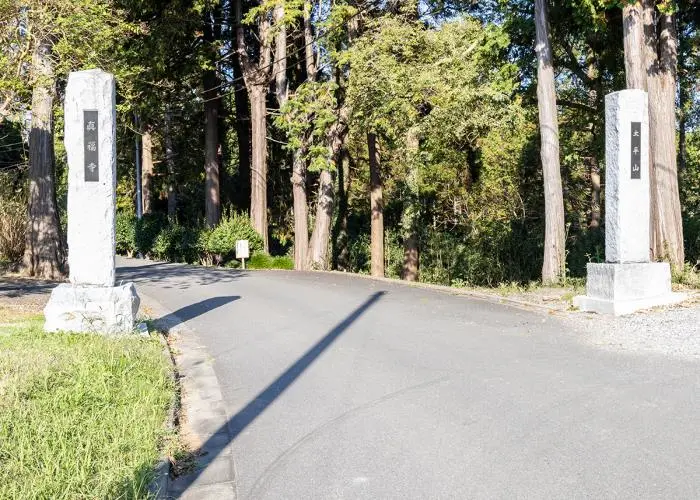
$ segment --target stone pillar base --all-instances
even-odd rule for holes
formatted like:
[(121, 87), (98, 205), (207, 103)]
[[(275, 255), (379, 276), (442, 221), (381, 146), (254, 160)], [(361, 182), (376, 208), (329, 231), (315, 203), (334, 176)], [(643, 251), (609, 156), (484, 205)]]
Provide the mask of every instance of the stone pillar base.
[(603, 314), (624, 315), (643, 309), (679, 303), (687, 298), (686, 294), (672, 292), (670, 267), (668, 263), (588, 263), (587, 268), (587, 276), (586, 295), (574, 297), (573, 304), (583, 311), (595, 312)]
[(108, 334), (121, 334), (133, 332), (137, 313), (140, 305), (140, 301), (133, 283), (128, 283), (120, 286), (109, 287), (61, 284), (53, 290), (50, 298), (44, 310), (46, 320), (44, 329), (48, 332), (65, 331), (101, 333)]

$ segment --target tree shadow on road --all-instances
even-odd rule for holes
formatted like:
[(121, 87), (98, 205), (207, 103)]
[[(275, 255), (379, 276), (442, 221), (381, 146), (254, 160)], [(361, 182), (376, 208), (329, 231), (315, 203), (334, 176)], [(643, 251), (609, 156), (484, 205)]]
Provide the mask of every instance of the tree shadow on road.
[[(381, 298), (388, 292), (380, 291), (372, 295), (334, 327), (314, 345), (292, 364), (271, 383), (261, 391), (244, 407), (229, 419), (224, 425), (211, 435), (207, 442), (202, 445), (201, 449), (212, 450), (207, 458), (207, 463), (211, 463), (214, 459), (227, 445), (233, 441), (304, 373), (309, 366), (313, 364), (322, 353), (361, 316)], [(205, 466), (190, 474), (175, 496), (178, 498), (183, 495), (207, 467)], [(228, 436), (227, 443), (218, 442), (222, 434)]]
[(217, 297), (212, 297), (193, 304), (191, 304), (159, 318), (154, 321), (159, 327), (166, 331), (194, 318), (202, 315), (212, 310), (232, 302), (240, 299), (240, 296), (221, 296)]
[(136, 283), (153, 284), (163, 288), (174, 288), (183, 290), (195, 287), (217, 283), (229, 283), (248, 275), (246, 271), (210, 267), (163, 263), (154, 262), (142, 265), (122, 266), (117, 266), (117, 282), (124, 281), (132, 281)]

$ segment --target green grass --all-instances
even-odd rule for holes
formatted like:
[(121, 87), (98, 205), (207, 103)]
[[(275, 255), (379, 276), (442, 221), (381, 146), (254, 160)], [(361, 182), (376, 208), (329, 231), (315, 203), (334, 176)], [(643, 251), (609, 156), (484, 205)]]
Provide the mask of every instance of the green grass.
[(164, 424), (174, 391), (167, 360), (158, 340), (133, 337), (112, 338), (83, 334), (44, 334), (40, 317), (15, 318), (8, 323), (7, 311), (0, 315), (6, 321), (0, 324), (0, 498), (144, 498), (162, 445), (173, 439)]
[(682, 269), (672, 269), (672, 279), (674, 284), (676, 284), (695, 289), (700, 289), (700, 272), (696, 266), (692, 266), (687, 262)]

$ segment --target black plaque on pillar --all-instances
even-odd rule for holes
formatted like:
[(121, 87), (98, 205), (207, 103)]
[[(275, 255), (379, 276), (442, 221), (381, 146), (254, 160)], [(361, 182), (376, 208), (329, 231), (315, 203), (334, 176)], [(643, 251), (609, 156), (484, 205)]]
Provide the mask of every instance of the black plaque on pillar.
[(98, 139), (98, 132), (97, 128), (98, 120), (98, 110), (84, 110), (84, 169), (86, 182), (95, 182), (99, 181), (99, 162)]
[(631, 122), (631, 179), (641, 179), (641, 122)]

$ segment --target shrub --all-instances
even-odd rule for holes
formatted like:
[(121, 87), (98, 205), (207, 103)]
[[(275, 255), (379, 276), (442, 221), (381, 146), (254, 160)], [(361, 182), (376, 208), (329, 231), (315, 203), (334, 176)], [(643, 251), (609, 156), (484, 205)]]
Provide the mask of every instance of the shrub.
[(263, 250), (263, 242), (261, 237), (252, 226), (249, 218), (246, 214), (229, 211), (225, 211), (222, 215), (220, 222), (215, 228), (203, 230), (200, 234), (199, 241), (200, 250), (203, 254), (203, 261), (208, 262), (213, 261), (217, 263), (221, 263), (234, 257), (236, 240), (248, 240), (251, 255)]
[(168, 224), (167, 218), (164, 214), (156, 213), (144, 215), (141, 219), (136, 221), (135, 226), (135, 249), (145, 255), (150, 255), (155, 241), (159, 234)]
[(0, 260), (6, 260), (11, 262), (15, 262), (22, 258), (24, 252), (26, 225), (26, 206), (22, 203), (18, 201), (0, 199)]
[(116, 253), (131, 256), (135, 253), (136, 247), (136, 217), (132, 214), (124, 212), (118, 212), (116, 218)]
[(196, 229), (192, 229), (173, 222), (162, 229), (156, 237), (151, 248), (151, 255), (158, 260), (164, 260), (178, 262), (192, 262), (197, 260), (198, 252), (198, 234)]

